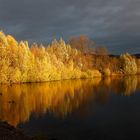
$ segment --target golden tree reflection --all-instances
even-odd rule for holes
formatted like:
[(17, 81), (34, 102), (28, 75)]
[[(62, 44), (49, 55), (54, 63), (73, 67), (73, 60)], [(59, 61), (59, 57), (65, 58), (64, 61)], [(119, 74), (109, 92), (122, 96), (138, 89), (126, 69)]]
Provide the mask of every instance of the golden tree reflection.
[(140, 76), (127, 76), (123, 77), (124, 76), (117, 78), (116, 77), (110, 81), (113, 83), (111, 84), (110, 85), (111, 90), (112, 90), (118, 94), (120, 94), (124, 96), (129, 96), (133, 94), (134, 94), (135, 91), (139, 88), (140, 84), (138, 81), (140, 80)]
[(104, 105), (108, 100), (109, 95), (114, 92), (120, 94), (120, 93), (125, 96), (129, 96), (135, 92), (139, 87), (140, 89), (140, 77), (136, 76), (132, 76), (130, 77), (110, 78), (110, 77), (103, 79), (97, 78), (89, 80), (68, 80), (56, 82), (40, 83), (26, 84), (6, 86), (8, 85), (1, 85), (0, 88), (0, 120), (4, 120), (11, 124), (12, 125), (17, 126), (17, 124), (22, 123), (23, 123), (29, 120), (30, 115), (33, 113), (37, 116), (42, 115), (47, 112), (48, 112), (54, 115), (54, 116), (63, 118), (67, 115), (71, 113), (80, 107), (86, 106), (88, 104), (92, 102), (94, 103), (95, 101), (100, 104)]

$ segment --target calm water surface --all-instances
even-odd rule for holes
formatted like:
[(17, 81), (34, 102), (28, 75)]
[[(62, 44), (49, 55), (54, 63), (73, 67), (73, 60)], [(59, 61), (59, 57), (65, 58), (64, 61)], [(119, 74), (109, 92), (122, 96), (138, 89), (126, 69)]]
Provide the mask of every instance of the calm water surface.
[(140, 76), (131, 76), (129, 77), (125, 77), (109, 78), (103, 79), (97, 78), (90, 80), (69, 80), (54, 82), (41, 83), (25, 84), (8, 86), (4, 85), (0, 85), (0, 120), (5, 120), (10, 124), (18, 128), (21, 128), (25, 133), (33, 136), (38, 135), (43, 136), (47, 136), (48, 140), (53, 138), (59, 140), (77, 140), (110, 139), (117, 140), (132, 139), (136, 138), (140, 139)]

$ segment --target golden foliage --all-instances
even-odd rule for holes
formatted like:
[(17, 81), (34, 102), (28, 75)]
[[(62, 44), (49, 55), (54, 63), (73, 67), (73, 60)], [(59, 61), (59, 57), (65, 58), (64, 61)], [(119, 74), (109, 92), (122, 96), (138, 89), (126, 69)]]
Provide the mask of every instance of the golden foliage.
[[(91, 42), (87, 37), (83, 36), (71, 39), (70, 43), (70, 44), (66, 44), (61, 38), (59, 41), (55, 40), (50, 44), (46, 47), (42, 45), (38, 45), (34, 43), (30, 48), (27, 41), (22, 41), (18, 42), (10, 35), (6, 35), (2, 32), (0, 32), (0, 83), (13, 83), (36, 82), (40, 82), (56, 80), (67, 79), (87, 78), (100, 77), (103, 75), (107, 76), (111, 75), (115, 75), (117, 73), (121, 73), (123, 69), (124, 74), (136, 74), (137, 70), (137, 66), (134, 58), (133, 58), (128, 54), (123, 55), (117, 59), (115, 58), (113, 59), (107, 55), (107, 51), (103, 46), (99, 46), (95, 43)], [(95, 49), (96, 55), (91, 54), (88, 49), (91, 45), (95, 45), (96, 47)]]
[(127, 53), (122, 55), (121, 54), (120, 59), (121, 59), (123, 72), (126, 74), (136, 74), (137, 72), (137, 65), (135, 60), (132, 56)]
[(5, 36), (3, 32), (0, 32), (0, 47), (1, 51), (0, 58), (0, 83), (13, 83), (34, 82), (39, 82), (57, 80), (65, 79), (69, 79), (82, 78), (83, 73), (87, 73), (86, 74), (85, 78), (97, 76), (100, 76), (100, 72), (96, 74), (92, 69), (88, 67), (89, 64), (84, 61), (87, 60), (87, 57), (84, 57), (81, 52), (67, 44), (61, 39), (59, 41), (55, 40), (46, 48), (42, 45), (33, 44), (30, 49), (27, 41), (22, 41), (18, 43), (14, 38), (10, 35)]

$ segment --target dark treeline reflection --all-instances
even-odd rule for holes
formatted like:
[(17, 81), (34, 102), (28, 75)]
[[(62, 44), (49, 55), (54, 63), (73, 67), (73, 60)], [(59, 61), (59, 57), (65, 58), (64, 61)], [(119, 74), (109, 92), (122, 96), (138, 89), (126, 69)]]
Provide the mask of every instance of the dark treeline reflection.
[(93, 103), (95, 102), (101, 104), (101, 105), (107, 103), (109, 97), (111, 93), (114, 93), (119, 95), (130, 96), (137, 90), (140, 88), (140, 77), (136, 76), (130, 76), (126, 77), (119, 77), (111, 78), (109, 77), (104, 79), (98, 78), (93, 79), (89, 80), (69, 80), (56, 82), (40, 83), (26, 84), (16, 85), (16, 84), (11, 86), (3, 85), (0, 86), (0, 120), (4, 120), (11, 124), (12, 125), (16, 126), (20, 123), (23, 123), (29, 120), (29, 118), (32, 113), (38, 116), (45, 114), (47, 112), (52, 114), (57, 117), (64, 118), (69, 114), (82, 107), (84, 108), (88, 104), (92, 102)]

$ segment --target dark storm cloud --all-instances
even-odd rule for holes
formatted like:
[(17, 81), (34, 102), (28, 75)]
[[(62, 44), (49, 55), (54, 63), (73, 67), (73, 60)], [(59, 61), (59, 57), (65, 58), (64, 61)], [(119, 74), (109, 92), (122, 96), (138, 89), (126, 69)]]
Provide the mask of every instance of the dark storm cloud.
[(140, 6), (140, 0), (20, 0), (0, 0), (0, 27), (4, 32), (12, 34), (18, 39), (26, 40), (26, 39), (32, 42), (36, 41), (46, 43), (50, 41), (54, 38), (62, 37), (66, 40), (71, 36), (75, 35), (84, 34), (100, 43), (102, 43), (108, 46), (109, 50), (114, 53), (124, 52), (127, 51), (133, 53), (140, 52)]

